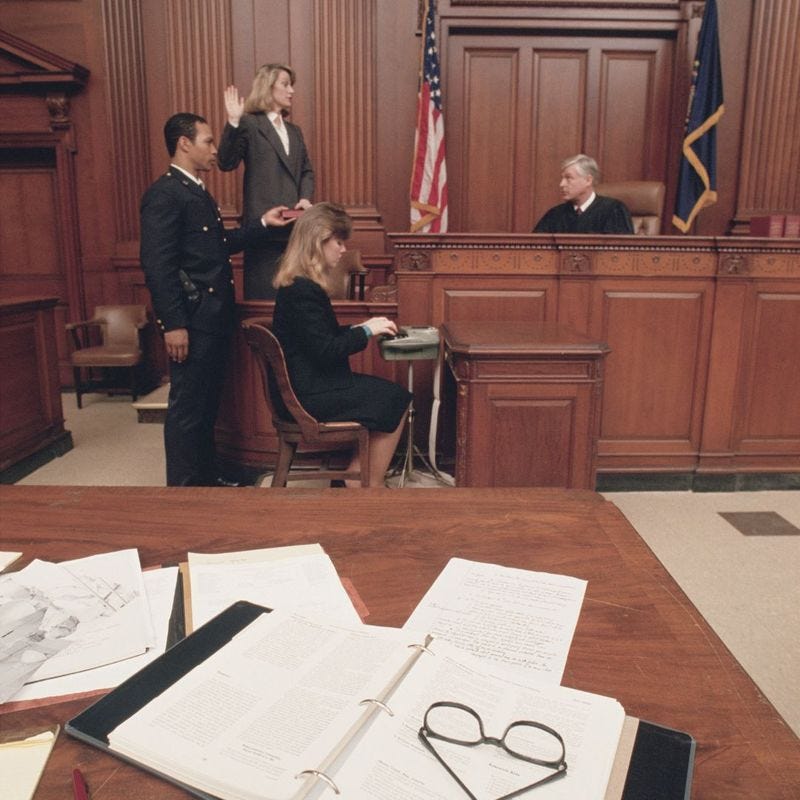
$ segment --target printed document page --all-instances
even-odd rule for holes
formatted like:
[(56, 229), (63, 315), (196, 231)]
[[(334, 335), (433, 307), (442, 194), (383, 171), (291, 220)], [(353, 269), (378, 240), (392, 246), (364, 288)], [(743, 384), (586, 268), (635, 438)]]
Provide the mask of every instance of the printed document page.
[(412, 613), (404, 627), (425, 630), (488, 662), (524, 667), (543, 681), (560, 684), (585, 592), (586, 581), (571, 577), (452, 558), (445, 567)]
[[(539, 800), (603, 800), (624, 720), (624, 711), (616, 700), (563, 687), (533, 683), (527, 673), (520, 682), (520, 669), (486, 665), (441, 641), (433, 641), (433, 655), (425, 653), (388, 703), (394, 715), (380, 714), (354, 752), (333, 775), (343, 797), (359, 800), (448, 800), (465, 795), (456, 782), (419, 740), (418, 733), (428, 706), (437, 701), (455, 701), (473, 708), (483, 720), (485, 736), (500, 738), (512, 721), (529, 720), (544, 723), (560, 733), (565, 742), (566, 775), (533, 789), (530, 796)], [(551, 769), (513, 758), (499, 747), (489, 744), (467, 747), (434, 740), (435, 748), (477, 798), (497, 798), (524, 787), (549, 774)]]
[(269, 608), (296, 611), (304, 615), (346, 625), (358, 625), (361, 621), (329, 557), (324, 552), (311, 555), (274, 560), (237, 563), (190, 563), (190, 578), (192, 617), (193, 628), (198, 627), (238, 600), (246, 600)]
[(224, 800), (281, 800), (297, 795), (307, 780), (295, 777), (304, 770), (318, 768), (358, 720), (373, 711), (359, 702), (367, 698), (388, 699), (383, 691), (406, 668), (413, 653), (408, 649), (408, 633), (397, 629), (363, 626), (342, 628), (275, 611), (260, 616), (230, 642), (109, 734), (111, 749)]

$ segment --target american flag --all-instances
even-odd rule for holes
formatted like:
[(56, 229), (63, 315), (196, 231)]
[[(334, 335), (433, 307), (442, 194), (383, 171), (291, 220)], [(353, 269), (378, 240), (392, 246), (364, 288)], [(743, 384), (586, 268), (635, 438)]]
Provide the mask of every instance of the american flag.
[(435, 31), (435, 0), (427, 0), (424, 28), (422, 62), (419, 91), (413, 167), (410, 192), (411, 208), (411, 232), (446, 232), (448, 223), (447, 208), (447, 188), (444, 127), (439, 62)]

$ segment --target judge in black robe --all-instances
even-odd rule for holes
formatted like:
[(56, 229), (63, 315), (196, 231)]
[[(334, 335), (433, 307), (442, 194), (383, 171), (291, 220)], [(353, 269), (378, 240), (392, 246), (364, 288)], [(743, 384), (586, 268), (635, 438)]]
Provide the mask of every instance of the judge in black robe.
[(621, 234), (634, 234), (634, 229), (630, 214), (626, 206), (620, 201), (613, 198), (596, 195), (594, 199), (584, 212), (578, 213), (572, 202), (568, 201), (552, 208), (544, 214), (534, 229), (534, 233)]
[(613, 198), (598, 196), (595, 192), (595, 187), (600, 181), (599, 167), (594, 159), (582, 153), (563, 160), (561, 167), (561, 177), (559, 188), (565, 202), (550, 209), (539, 221), (534, 229), (533, 233), (623, 234), (635, 234), (629, 211), (623, 203)]

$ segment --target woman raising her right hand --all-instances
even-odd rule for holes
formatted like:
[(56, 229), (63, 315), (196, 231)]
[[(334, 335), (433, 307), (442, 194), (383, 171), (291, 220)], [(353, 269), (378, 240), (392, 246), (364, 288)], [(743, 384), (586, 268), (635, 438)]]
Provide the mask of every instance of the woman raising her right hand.
[[(287, 120), (293, 101), (295, 77), (292, 68), (281, 64), (266, 64), (257, 70), (249, 96), (244, 101), (235, 86), (226, 87), (224, 96), (227, 118), (218, 149), (217, 162), (222, 171), (232, 171), (244, 160), (244, 224), (259, 217), (265, 208), (284, 206), (293, 209), (310, 208), (314, 187), (314, 173), (300, 128)], [(244, 299), (270, 299), (274, 297), (272, 283), (277, 267), (277, 262), (285, 249), (290, 229), (283, 235), (244, 251)]]
[[(274, 283), (277, 290), (273, 319), (273, 330), (283, 349), (292, 386), (301, 403), (311, 415), (321, 421), (357, 421), (369, 429), (369, 487), (384, 486), (384, 477), (398, 443), (411, 399), (410, 393), (396, 383), (371, 375), (352, 373), (348, 356), (366, 348), (370, 338), (376, 335), (397, 333), (396, 323), (385, 317), (375, 317), (353, 326), (339, 326), (328, 293), (332, 272), (346, 248), (344, 243), (351, 231), (351, 220), (341, 206), (324, 202), (312, 206), (296, 222)], [(356, 451), (351, 461), (349, 469), (357, 470), (358, 456)]]

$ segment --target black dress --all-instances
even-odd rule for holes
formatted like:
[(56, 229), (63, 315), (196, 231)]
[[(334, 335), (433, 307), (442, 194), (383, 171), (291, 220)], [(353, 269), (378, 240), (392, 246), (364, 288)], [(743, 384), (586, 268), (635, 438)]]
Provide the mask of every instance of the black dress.
[(589, 207), (581, 215), (576, 212), (572, 203), (568, 201), (552, 208), (539, 220), (533, 232), (538, 233), (617, 234), (633, 234), (634, 230), (630, 214), (626, 206), (616, 199), (597, 195)]
[(327, 293), (316, 282), (299, 276), (290, 286), (282, 287), (277, 292), (273, 320), (273, 330), (283, 349), (292, 386), (299, 400), (309, 413), (321, 421), (357, 421), (370, 430), (391, 432), (396, 429), (411, 401), (411, 394), (398, 384), (375, 376), (353, 373), (350, 368), (349, 356), (366, 348), (368, 337), (363, 327), (340, 326)]

